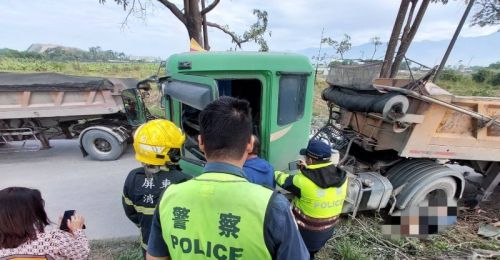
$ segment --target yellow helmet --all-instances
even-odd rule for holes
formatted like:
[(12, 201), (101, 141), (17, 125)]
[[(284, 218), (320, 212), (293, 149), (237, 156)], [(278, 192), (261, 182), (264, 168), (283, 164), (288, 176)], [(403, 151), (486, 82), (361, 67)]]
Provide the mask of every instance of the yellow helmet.
[(157, 119), (148, 122), (140, 126), (136, 131), (134, 135), (134, 141), (133, 145), (135, 152), (135, 159), (145, 164), (162, 166), (176, 158), (170, 158), (180, 156), (180, 149), (185, 140), (185, 137), (181, 130), (173, 123), (167, 120), (161, 119)]

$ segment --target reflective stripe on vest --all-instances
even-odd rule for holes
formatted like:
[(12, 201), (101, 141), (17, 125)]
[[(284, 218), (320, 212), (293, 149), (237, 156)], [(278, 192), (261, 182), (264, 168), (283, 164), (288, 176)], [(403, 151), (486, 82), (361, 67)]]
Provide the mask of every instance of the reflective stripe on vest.
[(347, 178), (341, 187), (332, 187), (324, 189), (321, 188), (301, 173), (300, 173), (296, 176), (295, 176), (293, 181), (295, 186), (300, 187), (301, 193), (300, 198), (294, 198), (293, 204), (300, 209), (307, 216), (315, 218), (328, 218), (340, 215), (342, 211), (344, 201), (347, 195), (348, 180)]
[(166, 191), (159, 205), (160, 220), (162, 228), (162, 235), (168, 247), (172, 259), (272, 259), (264, 240), (264, 220), (267, 207), (273, 191), (255, 184), (251, 184), (245, 178), (223, 173), (204, 173), (198, 177), (184, 183), (170, 186)]

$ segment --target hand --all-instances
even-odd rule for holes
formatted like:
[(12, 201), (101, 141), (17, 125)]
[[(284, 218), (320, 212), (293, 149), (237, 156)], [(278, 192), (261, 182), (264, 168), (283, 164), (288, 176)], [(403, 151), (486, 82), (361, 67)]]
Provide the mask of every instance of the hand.
[(83, 216), (76, 214), (70, 217), (72, 218), (67, 220), (67, 225), (71, 233), (75, 233), (78, 229), (83, 229), (83, 228), (85, 221), (83, 217)]
[(299, 160), (298, 163), (299, 169), (304, 169), (307, 165), (305, 161), (301, 160)]

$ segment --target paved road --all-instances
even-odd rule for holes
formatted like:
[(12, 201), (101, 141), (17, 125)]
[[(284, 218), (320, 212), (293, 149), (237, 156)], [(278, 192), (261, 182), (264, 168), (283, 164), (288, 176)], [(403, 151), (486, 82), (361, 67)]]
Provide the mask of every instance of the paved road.
[(123, 183), (127, 174), (131, 169), (139, 166), (138, 162), (134, 160), (131, 147), (119, 160), (105, 162), (93, 161), (87, 158), (83, 158), (75, 140), (60, 140), (51, 142), (53, 149), (34, 152), (21, 152), (6, 154), (0, 154), (0, 189), (11, 186), (24, 186), (40, 189), (46, 204), (46, 209), (51, 220), (57, 222), (58, 216), (68, 209), (75, 209), (86, 218), (87, 234), (90, 239), (97, 239), (123, 237), (128, 237), (138, 235), (138, 230), (124, 215), (121, 202)]

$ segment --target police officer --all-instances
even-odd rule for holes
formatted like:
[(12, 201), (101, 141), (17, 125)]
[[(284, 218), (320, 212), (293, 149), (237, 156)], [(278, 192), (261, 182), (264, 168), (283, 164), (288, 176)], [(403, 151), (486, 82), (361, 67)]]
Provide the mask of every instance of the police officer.
[(153, 213), (161, 194), (165, 188), (174, 183), (179, 183), (191, 178), (191, 176), (181, 172), (177, 163), (180, 158), (180, 149), (185, 139), (180, 129), (171, 122), (166, 120), (158, 119), (147, 122), (136, 130), (134, 137), (134, 142), (135, 158), (144, 166), (131, 171), (128, 175), (125, 182), (123, 191), (122, 202), (126, 216), (135, 224), (140, 228), (141, 238), (141, 245), (143, 249), (144, 257), (147, 247)]
[(251, 183), (245, 178), (242, 168), (248, 153), (252, 151), (252, 122), (249, 105), (247, 101), (229, 97), (222, 97), (208, 105), (199, 115), (200, 126), (199, 147), (205, 153), (207, 161), (203, 174), (189, 181), (168, 187), (163, 195), (154, 216), (148, 247), (148, 259), (154, 260), (159, 259), (228, 259), (308, 259), (309, 255), (291, 214), (288, 201), (281, 195), (265, 187)]
[(275, 174), (277, 184), (294, 195), (292, 211), (299, 227), (300, 232), (305, 243), (310, 253), (311, 259), (314, 259), (315, 253), (319, 251), (333, 234), (334, 228), (338, 221), (338, 217), (342, 211), (342, 207), (347, 193), (347, 180), (345, 171), (338, 168), (331, 161), (331, 149), (326, 143), (316, 140), (311, 140), (306, 149), (301, 149), (300, 154), (305, 156), (305, 162), (301, 160), (300, 167), (300, 171), (297, 175), (292, 175), (277, 171)]

